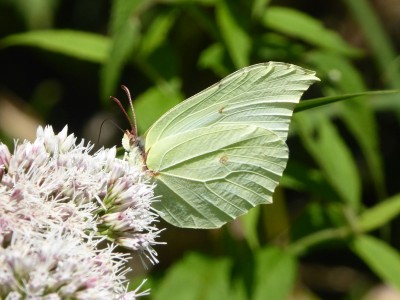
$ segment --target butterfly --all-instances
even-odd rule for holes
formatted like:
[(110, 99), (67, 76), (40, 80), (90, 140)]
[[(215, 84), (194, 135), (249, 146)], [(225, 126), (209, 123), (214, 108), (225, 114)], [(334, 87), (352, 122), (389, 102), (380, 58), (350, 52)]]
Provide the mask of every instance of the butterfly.
[(271, 203), (273, 193), (280, 180), (288, 159), (288, 148), (286, 144), (291, 116), (304, 91), (313, 83), (319, 80), (312, 71), (290, 64), (278, 62), (268, 62), (250, 66), (239, 70), (226, 77), (219, 82), (182, 102), (167, 112), (152, 125), (144, 135), (144, 147), (134, 131), (126, 132), (123, 141), (124, 148), (130, 151), (138, 144), (146, 168), (156, 184), (155, 193), (162, 196), (160, 201), (154, 203), (154, 208), (164, 220), (178, 227), (199, 228), (217, 228), (243, 214), (258, 204)]

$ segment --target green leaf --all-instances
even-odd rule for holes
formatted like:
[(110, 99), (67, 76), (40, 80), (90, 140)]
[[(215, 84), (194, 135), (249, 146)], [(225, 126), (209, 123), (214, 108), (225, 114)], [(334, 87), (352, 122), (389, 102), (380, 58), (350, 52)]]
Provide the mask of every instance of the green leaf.
[(213, 260), (196, 254), (190, 254), (169, 269), (158, 287), (152, 290), (152, 295), (154, 300), (162, 300), (166, 299), (183, 300), (199, 299), (212, 300), (229, 299), (230, 291), (229, 285), (230, 269), (230, 262), (226, 259)]
[(302, 40), (315, 46), (339, 53), (353, 56), (360, 55), (360, 51), (350, 46), (335, 32), (324, 27), (320, 21), (306, 14), (294, 9), (284, 7), (272, 6), (267, 9), (263, 17), (263, 24), (267, 27)]
[(312, 156), (318, 163), (329, 182), (336, 191), (343, 201), (351, 205), (354, 209), (358, 209), (360, 202), (361, 184), (356, 165), (348, 148), (332, 124), (325, 118), (321, 116), (316, 124), (312, 124), (305, 114), (300, 114), (295, 117), (297, 130), (298, 129), (304, 145), (308, 150)]
[(225, 53), (223, 46), (219, 43), (215, 43), (206, 49), (202, 51), (202, 52), (199, 58), (199, 66), (206, 69), (207, 68), (211, 69), (215, 72), (214, 73), (222, 77), (229, 73), (229, 72), (224, 63)]
[(257, 227), (260, 215), (260, 207), (256, 207), (252, 209), (248, 212), (248, 213), (240, 217), (241, 224), (242, 224), (245, 237), (250, 247), (254, 250), (258, 248), (259, 246), (258, 236), (258, 232)]
[(355, 238), (352, 244), (352, 249), (382, 280), (400, 290), (400, 256), (398, 251), (382, 241), (371, 236), (363, 235)]
[(236, 13), (235, 8), (233, 2), (225, 0), (222, 0), (218, 2), (216, 14), (217, 21), (219, 25), (221, 32), (222, 37), (225, 43), (229, 53), (236, 68), (241, 68), (249, 65), (249, 59), (251, 47), (251, 40), (246, 31), (243, 23)]
[[(373, 110), (365, 96), (349, 101), (343, 101), (337, 104), (341, 109), (340, 114), (350, 131), (356, 139), (366, 159), (377, 195), (379, 199), (383, 199), (385, 194), (385, 181), (376, 123)], [(331, 53), (319, 51), (315, 51), (309, 55), (310, 62), (317, 66), (321, 76), (326, 77), (325, 84), (321, 86), (326, 95), (334, 96), (354, 92), (362, 92), (368, 90), (365, 85), (361, 76), (347, 58)], [(331, 83), (326, 81), (330, 79)]]
[(160, 85), (149, 88), (148, 90), (138, 96), (134, 101), (135, 112), (137, 116), (138, 126), (139, 132), (143, 133), (164, 113), (179, 103), (183, 100), (183, 96), (180, 92), (180, 82), (177, 80), (173, 80), (167, 83), (168, 86)]
[(367, 96), (388, 95), (395, 94), (399, 94), (400, 90), (384, 90), (380, 91), (371, 91), (354, 93), (336, 96), (331, 96), (316, 98), (309, 100), (301, 101), (296, 107), (294, 111), (296, 113), (314, 108), (315, 108), (336, 102), (340, 101), (353, 99), (358, 97)]
[(260, 19), (264, 14), (267, 8), (267, 7), (271, 1), (272, 0), (255, 0), (253, 1), (252, 10), (252, 16), (256, 18), (256, 19)]
[(100, 35), (87, 32), (70, 30), (39, 30), (24, 33), (11, 35), (0, 40), (0, 47), (2, 48), (14, 46), (28, 46), (40, 48), (45, 50), (70, 56), (75, 58), (98, 63), (102, 63), (106, 60), (107, 54), (110, 48), (110, 41), (107, 37)]
[(159, 0), (157, 1), (161, 3), (172, 4), (194, 4), (209, 5), (213, 5), (219, 0)]
[(109, 95), (113, 94), (118, 82), (124, 65), (135, 48), (139, 43), (141, 37), (140, 32), (140, 24), (138, 18), (134, 13), (139, 9), (140, 9), (144, 2), (143, 0), (117, 0), (113, 2), (111, 21), (112, 35), (112, 45), (107, 60), (104, 64), (101, 71), (101, 97), (109, 104)]
[(176, 12), (177, 11), (173, 10), (169, 12), (162, 14), (163, 13), (158, 14), (147, 30), (143, 35), (138, 55), (145, 57), (147, 57), (155, 50), (163, 44), (168, 37), (168, 33), (172, 27), (176, 18)]
[(302, 42), (298, 40), (294, 40), (289, 37), (279, 33), (271, 31), (268, 31), (260, 36), (255, 36), (254, 41), (255, 46), (254, 47), (257, 57), (267, 60), (286, 61), (290, 61), (294, 60), (299, 59), (307, 55), (308, 50), (306, 46)]
[(228, 298), (226, 299), (233, 300), (247, 300), (248, 298), (245, 284), (243, 279), (241, 278), (233, 278), (233, 281), (230, 288), (230, 294)]
[(274, 205), (269, 207), (261, 206), (261, 210), (262, 214), (260, 220), (260, 224), (258, 228), (258, 235), (260, 232), (260, 226), (263, 233), (264, 234), (260, 237), (264, 240), (270, 240), (281, 239), (286, 241), (289, 236), (288, 228), (292, 227), (291, 226), (291, 222), (289, 214), (289, 210), (287, 206), (287, 199), (285, 199), (284, 194), (281, 189), (278, 188), (274, 194)]
[(273, 247), (268, 247), (256, 254), (256, 259), (255, 282), (253, 288), (253, 300), (262, 300), (266, 299), (271, 300), (279, 300), (286, 299), (294, 285), (297, 271), (297, 263), (294, 257), (293, 257), (288, 253)]
[(400, 212), (400, 195), (396, 195), (381, 202), (373, 207), (368, 209), (362, 213), (358, 220), (358, 226), (360, 230), (364, 231), (368, 231), (376, 229), (386, 224), (395, 217), (399, 216)]
[(146, 7), (149, 4), (147, 0), (117, 0), (113, 2), (111, 14), (110, 30), (113, 35), (123, 30), (130, 19), (138, 16)]
[(384, 22), (376, 12), (375, 8), (370, 1), (364, 0), (359, 0), (357, 1), (345, 1), (344, 3), (346, 4), (361, 28), (363, 36), (365, 37), (370, 49), (373, 53), (372, 57), (380, 69), (378, 73), (384, 76), (383, 82), (386, 83), (389, 88), (394, 89), (400, 89), (400, 74), (398, 64), (394, 64), (398, 58), (398, 52), (395, 45), (392, 44), (391, 38), (389, 32), (385, 29)]
[(35, 29), (33, 30), (43, 29), (51, 27), (54, 19), (54, 17), (57, 11), (58, 1), (50, 0), (34, 0), (30, 1), (13, 1), (6, 3), (9, 5), (14, 5), (14, 9), (18, 10), (19, 15), (23, 18), (26, 25), (30, 30)]
[[(296, 219), (291, 226), (291, 237), (295, 244), (298, 240), (312, 236), (310, 235), (321, 233), (324, 229), (337, 228), (343, 227), (348, 225), (348, 222), (343, 215), (343, 205), (339, 203), (331, 201), (311, 201), (304, 208), (301, 214)], [(322, 240), (319, 244), (326, 242)]]
[(332, 200), (337, 199), (337, 194), (331, 187), (327, 182), (320, 170), (314, 169), (295, 161), (294, 159), (290, 159), (288, 163), (287, 167), (281, 180), (279, 184), (283, 187), (289, 188), (300, 191), (305, 191), (322, 196), (324, 198), (328, 198)]

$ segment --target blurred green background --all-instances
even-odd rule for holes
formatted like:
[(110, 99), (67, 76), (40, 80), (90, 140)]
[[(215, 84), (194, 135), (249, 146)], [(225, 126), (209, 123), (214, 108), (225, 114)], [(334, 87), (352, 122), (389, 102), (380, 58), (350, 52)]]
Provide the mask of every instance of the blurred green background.
[[(255, 63), (273, 60), (296, 64), (316, 71), (321, 80), (302, 97), (307, 99), (375, 90), (400, 89), (400, 1), (334, 0), (319, 1), (301, 0), (230, 0), (0, 0), (0, 139), (11, 146), (13, 138), (34, 139), (37, 124), (51, 124), (58, 131), (68, 123), (70, 131), (101, 146), (119, 145), (123, 134), (113, 122), (125, 130), (130, 125), (108, 96), (115, 95), (124, 103), (126, 98), (119, 86), (123, 84), (129, 86), (133, 99), (141, 134), (166, 110), (239, 68)], [(168, 244), (158, 246), (160, 264), (144, 268), (138, 257), (133, 266), (133, 287), (145, 277), (150, 279), (145, 285), (152, 288), (151, 299), (400, 299), (399, 213), (400, 209), (400, 132), (399, 128), (400, 96), (370, 95), (296, 113), (289, 138), (290, 159), (273, 204), (255, 208), (250, 213), (218, 230), (197, 230), (177, 229), (161, 222), (160, 227), (167, 227), (160, 239)]]

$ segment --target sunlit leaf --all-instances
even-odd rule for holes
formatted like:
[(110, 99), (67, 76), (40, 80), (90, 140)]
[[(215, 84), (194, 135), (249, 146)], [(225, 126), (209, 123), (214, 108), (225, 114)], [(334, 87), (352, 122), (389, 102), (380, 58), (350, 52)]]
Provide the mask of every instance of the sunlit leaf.
[(306, 14), (291, 8), (274, 6), (270, 6), (266, 11), (266, 12), (263, 16), (263, 23), (267, 27), (299, 39), (318, 47), (344, 54), (351, 55), (359, 55), (360, 51), (350, 46), (335, 32), (324, 27), (320, 21)]
[(249, 58), (251, 47), (251, 40), (246, 31), (243, 27), (243, 23), (240, 23), (240, 19), (237, 15), (235, 9), (234, 2), (229, 1), (225, 0), (218, 1), (217, 9), (216, 13), (217, 21), (220, 27), (222, 37), (225, 43), (229, 53), (236, 68), (241, 68), (249, 65)]
[(159, 0), (157, 1), (162, 3), (169, 4), (195, 4), (210, 5), (214, 4), (219, 0)]
[(163, 86), (163, 85), (151, 87), (146, 91), (138, 96), (134, 101), (134, 105), (138, 123), (138, 128), (139, 132), (144, 133), (160, 116), (183, 100), (183, 96), (180, 92), (180, 83), (176, 80), (169, 82), (168, 86)]
[(386, 199), (380, 203), (368, 209), (362, 213), (358, 220), (357, 226), (364, 231), (369, 231), (380, 227), (386, 224), (396, 217), (400, 215), (400, 195), (397, 195), (390, 198)]
[(296, 241), (309, 236), (313, 234), (317, 234), (325, 229), (337, 228), (349, 225), (347, 221), (343, 215), (343, 205), (337, 202), (330, 201), (322, 202), (313, 201), (308, 203), (304, 208), (301, 215), (292, 223), (291, 232), (292, 241)]
[[(336, 104), (340, 109), (340, 115), (360, 146), (368, 165), (372, 179), (378, 198), (383, 198), (385, 194), (384, 175), (376, 123), (375, 118), (371, 104), (367, 99), (367, 95), (354, 99), (340, 102)], [(327, 78), (321, 86), (325, 95), (334, 96), (355, 92), (363, 92), (368, 90), (361, 76), (358, 72), (352, 65), (348, 58), (328, 52), (314, 51), (309, 56), (310, 62), (316, 66), (321, 76)]]
[(371, 96), (399, 94), (400, 90), (384, 90), (380, 91), (370, 91), (355, 93), (348, 94), (336, 96), (330, 96), (318, 98), (302, 101), (297, 105), (294, 112), (299, 112), (310, 109), (336, 102), (359, 97), (366, 96)]
[(157, 300), (171, 299), (178, 300), (200, 299), (209, 300), (229, 299), (230, 291), (229, 287), (230, 269), (230, 262), (226, 259), (215, 260), (194, 254), (187, 256), (178, 263), (169, 269), (158, 287), (152, 291), (152, 299)]
[(100, 63), (105, 62), (110, 46), (110, 39), (101, 35), (87, 32), (70, 30), (40, 30), (11, 35), (0, 40), (0, 47), (21, 46), (26, 46), (37, 47), (45, 50), (70, 56), (76, 58), (93, 62)]
[(332, 186), (340, 196), (343, 201), (349, 204), (355, 209), (359, 207), (360, 202), (361, 184), (356, 165), (349, 149), (337, 131), (327, 118), (321, 117), (316, 124), (312, 124), (305, 114), (298, 114), (295, 119), (296, 121), (296, 128), (298, 129), (304, 145), (308, 150), (312, 156), (318, 163), (326, 177)]
[(169, 13), (163, 14), (159, 14), (155, 20), (149, 26), (149, 27), (143, 36), (140, 47), (139, 52), (140, 55), (145, 57), (149, 55), (163, 43), (168, 37), (168, 33), (173, 25), (176, 18), (176, 11), (170, 11)]
[(337, 199), (337, 194), (330, 186), (327, 182), (320, 170), (314, 169), (298, 162), (293, 159), (290, 159), (286, 169), (280, 183), (282, 187), (293, 189), (299, 191), (305, 191), (333, 200)]
[(262, 17), (265, 12), (268, 5), (271, 1), (272, 0), (254, 0), (252, 6), (252, 15), (256, 18), (258, 19)]
[(242, 224), (245, 237), (247, 241), (252, 249), (256, 249), (259, 247), (258, 232), (257, 227), (260, 214), (260, 207), (256, 207), (252, 209), (251, 209), (248, 213), (240, 217), (241, 224)]
[[(391, 34), (387, 32), (385, 26), (385, 21), (376, 12), (376, 7), (370, 1), (364, 0), (359, 0), (357, 1), (345, 1), (344, 4), (348, 6), (349, 10), (355, 18), (362, 31), (364, 37), (374, 55), (371, 56), (371, 61), (374, 60), (379, 68), (380, 69), (378, 73), (384, 76), (384, 81), (390, 89), (400, 89), (400, 74), (398, 64), (394, 63), (398, 57), (398, 52), (395, 45), (392, 45)], [(388, 9), (392, 8), (390, 5)]]
[(353, 251), (384, 281), (400, 290), (400, 255), (398, 251), (379, 239), (378, 239), (371, 236), (363, 235), (355, 238), (352, 244)]
[(286, 299), (286, 298), (292, 289), (295, 281), (297, 269), (296, 259), (289, 254), (277, 248), (269, 247), (257, 253), (255, 266), (256, 266), (253, 290), (253, 300), (277, 300)]
[(220, 43), (215, 43), (206, 49), (202, 51), (202, 52), (199, 58), (199, 66), (203, 68), (208, 68), (213, 70), (215, 74), (216, 74), (222, 77), (223, 76), (227, 75), (229, 72), (225, 65), (224, 64), (225, 53), (224, 49)]
[(117, 0), (113, 2), (113, 5), (111, 18), (112, 40), (112, 45), (106, 61), (101, 70), (101, 98), (108, 102), (108, 98), (114, 91), (118, 83), (124, 64), (128, 59), (133, 50), (139, 43), (141, 37), (140, 30), (140, 24), (134, 12), (139, 9), (144, 2), (143, 0)]

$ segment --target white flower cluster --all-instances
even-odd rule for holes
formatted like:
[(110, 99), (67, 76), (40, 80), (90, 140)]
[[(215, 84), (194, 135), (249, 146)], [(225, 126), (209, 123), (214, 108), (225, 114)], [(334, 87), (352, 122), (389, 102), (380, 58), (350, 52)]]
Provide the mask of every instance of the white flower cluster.
[[(38, 127), (37, 138), (34, 142), (17, 143), (12, 155), (6, 145), (0, 143), (0, 299), (135, 299), (140, 293), (126, 291), (126, 255), (116, 252), (115, 247), (119, 245), (144, 253), (153, 263), (157, 262), (156, 253), (152, 248), (160, 232), (154, 225), (158, 216), (152, 211), (150, 206), (154, 198), (152, 185), (142, 167), (116, 157), (116, 149), (102, 149), (91, 155), (92, 145), (85, 145), (82, 140), (78, 145), (73, 134), (67, 136), (67, 126), (59, 134), (55, 134), (50, 126), (44, 128)], [(104, 246), (104, 240), (108, 240), (108, 246)]]

